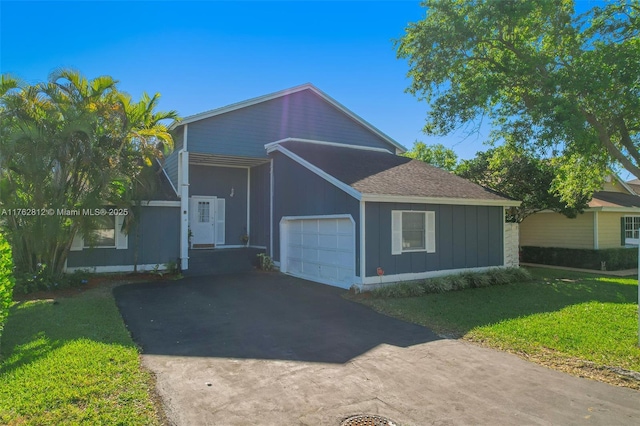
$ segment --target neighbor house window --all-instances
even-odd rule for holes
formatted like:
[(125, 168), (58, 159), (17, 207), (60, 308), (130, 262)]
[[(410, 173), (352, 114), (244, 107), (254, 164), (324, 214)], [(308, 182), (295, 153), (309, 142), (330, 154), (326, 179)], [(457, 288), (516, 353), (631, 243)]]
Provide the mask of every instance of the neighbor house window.
[(92, 229), (90, 237), (85, 239), (84, 246), (86, 248), (91, 246), (95, 248), (112, 248), (116, 247), (116, 225), (115, 216), (105, 216), (107, 215), (97, 217), (96, 223), (93, 229)]
[(625, 244), (634, 245), (638, 245), (640, 241), (640, 216), (624, 216), (624, 230)]
[(429, 253), (435, 252), (435, 212), (431, 211), (392, 211), (392, 254), (399, 254), (407, 252), (416, 252), (425, 251)]

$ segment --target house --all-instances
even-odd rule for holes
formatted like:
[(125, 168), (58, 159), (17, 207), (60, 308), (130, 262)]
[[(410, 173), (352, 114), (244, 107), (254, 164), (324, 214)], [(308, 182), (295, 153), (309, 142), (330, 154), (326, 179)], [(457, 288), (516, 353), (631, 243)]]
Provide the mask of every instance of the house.
[[(504, 208), (519, 204), (438, 168), (400, 156), (404, 147), (312, 85), (307, 84), (187, 117), (171, 126), (175, 134), (175, 151), (164, 160), (163, 170), (177, 200), (154, 200), (142, 213), (142, 238), (146, 257), (147, 230), (154, 238), (168, 234), (168, 239), (160, 244), (154, 239), (152, 245), (172, 253), (185, 273), (194, 273), (203, 266), (234, 262), (229, 252), (266, 252), (282, 272), (314, 281), (347, 288), (354, 285), (363, 288), (386, 282), (423, 278), (454, 272), (517, 264), (517, 232), (504, 223)], [(114, 248), (102, 250), (98, 260), (126, 266), (131, 258), (117, 257), (119, 238)], [(73, 251), (69, 261), (78, 266), (77, 253)]]
[(594, 193), (592, 200), (588, 204), (588, 208), (574, 219), (570, 219), (561, 214), (549, 211), (539, 212), (524, 219), (520, 226), (520, 246), (569, 248), (570, 249), (590, 249), (597, 250), (638, 246), (640, 239), (639, 233), (640, 223), (640, 197), (636, 192), (640, 187), (639, 182), (625, 182), (615, 175), (606, 177), (602, 190)]

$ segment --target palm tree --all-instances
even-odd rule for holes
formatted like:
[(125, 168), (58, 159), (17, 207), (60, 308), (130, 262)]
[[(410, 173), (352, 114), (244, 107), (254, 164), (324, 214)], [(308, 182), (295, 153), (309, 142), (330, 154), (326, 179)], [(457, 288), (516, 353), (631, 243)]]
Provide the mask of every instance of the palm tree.
[[(21, 84), (15, 79), (4, 75), (0, 81), (0, 202), (3, 206), (41, 209), (45, 211), (64, 209), (98, 208), (124, 194), (122, 188), (131, 188), (143, 169), (143, 165), (173, 146), (171, 137), (161, 120), (178, 118), (175, 112), (155, 112), (159, 95), (152, 98), (145, 94), (139, 102), (133, 102), (129, 96), (117, 90), (117, 81), (107, 75), (88, 80), (77, 71), (62, 69), (51, 74), (48, 81), (32, 85)], [(55, 215), (12, 216), (4, 224), (13, 247), (17, 266), (25, 271), (36, 272), (41, 264), (45, 264), (54, 276), (62, 272), (74, 236), (78, 231), (88, 236), (97, 218), (89, 216), (69, 216)]]

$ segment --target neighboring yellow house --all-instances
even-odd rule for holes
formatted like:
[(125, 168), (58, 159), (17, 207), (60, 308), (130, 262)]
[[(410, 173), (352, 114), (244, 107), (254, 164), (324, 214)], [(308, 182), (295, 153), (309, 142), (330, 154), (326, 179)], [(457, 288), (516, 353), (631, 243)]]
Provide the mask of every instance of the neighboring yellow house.
[(640, 181), (636, 180), (625, 183), (615, 175), (607, 179), (601, 191), (595, 193), (586, 210), (575, 218), (570, 219), (563, 215), (555, 212), (545, 211), (534, 214), (524, 219), (520, 226), (520, 246), (552, 247), (580, 249), (605, 249), (638, 246), (640, 238)]

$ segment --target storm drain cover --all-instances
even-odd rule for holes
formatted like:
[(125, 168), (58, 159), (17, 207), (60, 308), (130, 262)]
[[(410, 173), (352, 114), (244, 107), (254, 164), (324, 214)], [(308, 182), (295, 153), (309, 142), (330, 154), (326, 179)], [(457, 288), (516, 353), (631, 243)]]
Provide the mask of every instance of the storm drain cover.
[(346, 419), (342, 422), (340, 426), (398, 426), (393, 421), (384, 417), (376, 415), (368, 415), (360, 415), (352, 416)]

